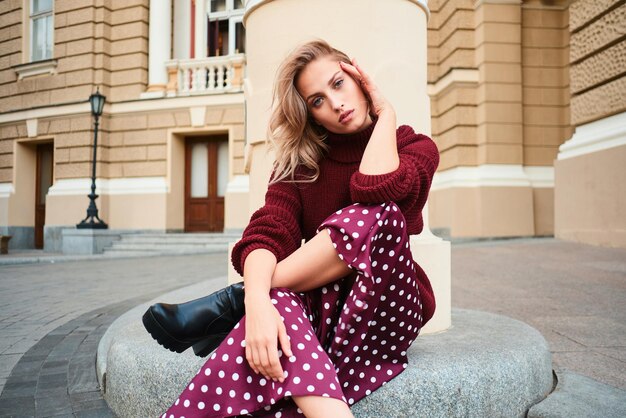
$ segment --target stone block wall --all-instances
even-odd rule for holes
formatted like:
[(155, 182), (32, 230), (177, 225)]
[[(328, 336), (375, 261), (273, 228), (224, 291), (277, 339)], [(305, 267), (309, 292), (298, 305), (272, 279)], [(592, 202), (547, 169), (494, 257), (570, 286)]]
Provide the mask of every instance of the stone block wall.
[(476, 164), (521, 164), (523, 160), (522, 143), (523, 143), (522, 130), (523, 118), (521, 100), (522, 80), (520, 63), (521, 55), (521, 33), (520, 29), (521, 11), (519, 4), (512, 4), (508, 2), (482, 2), (475, 2), (475, 43), (477, 50), (475, 65), (478, 70), (479, 77), (477, 89), (477, 143), (474, 151)]
[(136, 99), (145, 90), (148, 83), (148, 54), (149, 0), (134, 0), (126, 1), (112, 0), (110, 16), (110, 58), (107, 71), (104, 75), (110, 78), (103, 78), (104, 84), (110, 85), (110, 98), (112, 102)]
[[(476, 161), (473, 152), (476, 142), (476, 107), (477, 101), (476, 82), (461, 79), (452, 81), (449, 87), (443, 87), (431, 97), (432, 136), (436, 138), (441, 156), (439, 170), (443, 170), (460, 165), (475, 165)], [(452, 76), (452, 70), (474, 68), (475, 45), (474, 40), (474, 9), (472, 0), (451, 1), (438, 0), (428, 2), (431, 14), (428, 24), (428, 82), (434, 85), (447, 76)]]
[(568, 10), (566, 6), (557, 4), (548, 7), (541, 2), (525, 2), (522, 8), (522, 61), (523, 99), (523, 163), (527, 166), (551, 166), (558, 153), (558, 147), (573, 134), (570, 121), (569, 75), (569, 47)]
[(57, 62), (52, 75), (34, 76), (19, 80), (14, 67), (29, 62), (28, 47), (28, 17), (23, 9), (23, 2), (18, 0), (7, 0), (0, 3), (0, 113), (50, 105), (84, 102), (98, 85), (109, 103), (137, 98), (146, 88), (148, 68), (148, 0), (115, 1), (111, 0), (55, 0), (53, 8), (54, 34), (53, 60)]
[(579, 0), (571, 2), (569, 9), (570, 48), (569, 53), (571, 108), (571, 123), (575, 130), (571, 138), (561, 147), (555, 166), (555, 236), (561, 239), (602, 246), (626, 248), (626, 224), (624, 214), (626, 206), (626, 190), (623, 185), (626, 180), (626, 111), (626, 2), (622, 0), (609, 0), (587, 1)]
[(571, 120), (573, 125), (577, 126), (625, 111), (626, 106), (626, 3), (618, 0), (604, 0), (591, 2), (578, 0), (570, 5), (570, 29), (571, 44), (570, 51), (572, 111)]
[[(520, 0), (430, 1), (431, 17), (428, 23), (428, 78), (431, 101), (432, 133), (442, 155), (430, 198), (430, 219), (433, 227), (448, 228), (452, 237), (550, 235), (553, 230), (553, 165), (560, 145), (571, 136), (569, 84), (569, 18), (567, 1)], [(506, 205), (516, 199), (522, 202), (514, 207)], [(482, 216), (495, 208), (500, 208), (488, 216)], [(470, 213), (477, 213), (479, 218), (471, 218)]]
[(486, 164), (520, 164), (528, 166), (551, 166), (560, 145), (571, 136), (569, 108), (569, 40), (567, 3), (562, 1), (548, 3), (537, 0), (523, 1), (462, 1), (439, 0), (430, 2), (431, 16), (428, 25), (428, 80), (435, 92), (431, 96), (432, 132), (437, 141), (441, 154), (440, 171), (460, 166), (476, 166)]

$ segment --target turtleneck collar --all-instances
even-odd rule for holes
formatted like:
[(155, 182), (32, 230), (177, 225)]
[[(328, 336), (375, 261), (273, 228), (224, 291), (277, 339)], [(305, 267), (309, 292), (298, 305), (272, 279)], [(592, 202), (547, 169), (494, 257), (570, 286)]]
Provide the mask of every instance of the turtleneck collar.
[(378, 118), (375, 118), (369, 126), (361, 131), (349, 134), (339, 134), (328, 131), (325, 141), (329, 146), (327, 157), (333, 160), (341, 162), (357, 162), (361, 160), (365, 149), (377, 122)]

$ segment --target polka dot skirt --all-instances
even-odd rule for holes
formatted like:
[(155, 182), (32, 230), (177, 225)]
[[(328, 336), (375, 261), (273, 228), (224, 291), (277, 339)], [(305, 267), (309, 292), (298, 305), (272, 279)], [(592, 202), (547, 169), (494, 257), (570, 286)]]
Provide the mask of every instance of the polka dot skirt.
[(240, 320), (162, 417), (170, 418), (250, 416), (257, 417), (305, 417), (293, 401), (292, 396), (314, 395), (339, 399), (352, 405), (401, 373), (407, 366), (407, 350), (419, 333), (422, 325), (422, 307), (416, 277), (416, 269), (410, 252), (404, 217), (394, 201), (379, 205), (353, 204), (334, 213), (323, 221), (316, 231), (327, 231), (339, 256), (353, 271), (339, 280), (317, 289), (296, 293), (286, 288), (272, 288), (270, 298), (284, 320), (294, 356), (288, 357), (278, 348), (279, 359), (284, 372), (285, 382), (274, 382), (254, 373), (245, 357), (245, 317)]

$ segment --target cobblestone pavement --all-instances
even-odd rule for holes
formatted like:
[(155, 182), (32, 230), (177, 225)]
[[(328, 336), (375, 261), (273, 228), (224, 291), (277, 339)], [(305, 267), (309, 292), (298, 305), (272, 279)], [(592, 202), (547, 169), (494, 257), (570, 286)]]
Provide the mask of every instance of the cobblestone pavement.
[(169, 291), (214, 277), (225, 276), (227, 272), (226, 253), (202, 255), (77, 261), (0, 266), (0, 393), (12, 370), (22, 356), (36, 343), (58, 327), (90, 311), (142, 296), (147, 300)]
[[(0, 390), (6, 402), (0, 404), (0, 418), (17, 407), (29, 416), (111, 416), (95, 386), (95, 367), (91, 368), (98, 340), (110, 322), (130, 308), (176, 288), (226, 275), (226, 254), (217, 254), (128, 259), (114, 259), (0, 266)], [(480, 242), (452, 243), (452, 302), (455, 307), (477, 309), (498, 313), (524, 321), (542, 332), (550, 344), (555, 368), (564, 368), (626, 390), (626, 264), (626, 250), (597, 247), (551, 239), (519, 239)]]
[(146, 296), (141, 296), (86, 313), (56, 328), (41, 339), (22, 356), (11, 372), (0, 397), (0, 416), (26, 416), (35, 417), (62, 416), (84, 418), (115, 418), (103, 397), (96, 373), (96, 354), (99, 341), (106, 330), (117, 317), (133, 307), (145, 301)]

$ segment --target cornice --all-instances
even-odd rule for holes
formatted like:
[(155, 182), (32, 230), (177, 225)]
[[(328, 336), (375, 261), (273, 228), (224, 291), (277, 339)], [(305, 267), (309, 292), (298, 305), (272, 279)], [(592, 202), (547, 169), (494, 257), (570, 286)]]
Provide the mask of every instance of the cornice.
[[(253, 11), (262, 6), (274, 0), (247, 0), (245, 6), (245, 10), (243, 18), (243, 24), (246, 28), (246, 22), (248, 17)], [(427, 21), (430, 16), (430, 11), (427, 4), (428, 0), (403, 0), (405, 1), (409, 1), (413, 3), (419, 7), (426, 13)]]

